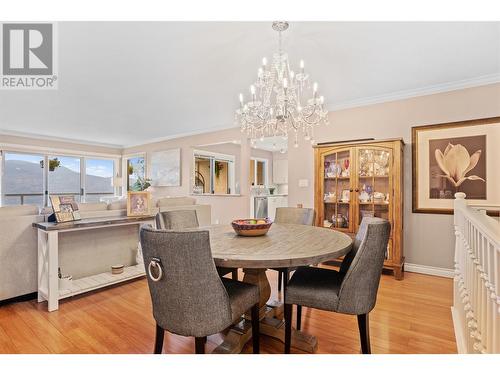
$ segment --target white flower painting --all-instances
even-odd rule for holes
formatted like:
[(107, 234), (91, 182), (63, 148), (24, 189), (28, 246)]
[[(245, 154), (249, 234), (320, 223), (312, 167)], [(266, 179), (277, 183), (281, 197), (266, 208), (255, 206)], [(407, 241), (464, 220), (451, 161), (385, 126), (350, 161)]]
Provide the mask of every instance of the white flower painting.
[(485, 182), (484, 178), (474, 175), (468, 176), (465, 175), (476, 166), (481, 156), (481, 150), (476, 151), (471, 157), (466, 148), (460, 144), (454, 145), (449, 143), (444, 152), (438, 149), (435, 150), (435, 157), (438, 164), (441, 169), (445, 174), (440, 176), (446, 178), (457, 188), (466, 180), (480, 180)]
[(444, 139), (435, 139), (429, 141), (430, 161), (429, 169), (430, 173), (430, 198), (437, 199), (453, 199), (455, 192), (465, 192), (468, 198), (473, 199), (486, 199), (486, 161), (484, 156), (486, 145), (486, 137), (483, 135), (476, 136)]

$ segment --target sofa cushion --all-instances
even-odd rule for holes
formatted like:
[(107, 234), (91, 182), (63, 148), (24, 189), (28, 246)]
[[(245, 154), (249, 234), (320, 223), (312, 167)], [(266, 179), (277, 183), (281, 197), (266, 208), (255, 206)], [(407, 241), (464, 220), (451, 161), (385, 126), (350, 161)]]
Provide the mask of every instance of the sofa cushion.
[(120, 199), (120, 200), (113, 202), (109, 203), (107, 207), (108, 210), (119, 210), (126, 209), (127, 207), (127, 200), (125, 199)]
[(182, 206), (195, 205), (196, 203), (196, 199), (192, 197), (169, 197), (165, 198), (159, 198), (156, 205), (159, 207), (166, 206), (172, 207), (177, 206)]
[(79, 203), (78, 206), (80, 211), (96, 211), (107, 210), (107, 203), (103, 202), (99, 202), (101, 203)]
[(38, 206), (34, 205), (18, 205), (14, 206), (4, 206), (0, 207), (0, 215), (1, 217), (10, 216), (18, 216), (37, 215), (39, 214), (39, 210)]

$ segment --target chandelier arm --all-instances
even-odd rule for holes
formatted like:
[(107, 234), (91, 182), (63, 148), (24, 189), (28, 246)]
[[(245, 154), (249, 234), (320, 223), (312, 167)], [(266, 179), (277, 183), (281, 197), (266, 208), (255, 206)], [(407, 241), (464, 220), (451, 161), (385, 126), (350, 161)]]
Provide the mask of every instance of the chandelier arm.
[(319, 122), (320, 121), (308, 121), (308, 119), (312, 117), (317, 112), (316, 110), (316, 106), (314, 106), (313, 110), (308, 116), (304, 116), (303, 114), (302, 118), (305, 123), (309, 125), (313, 125)]

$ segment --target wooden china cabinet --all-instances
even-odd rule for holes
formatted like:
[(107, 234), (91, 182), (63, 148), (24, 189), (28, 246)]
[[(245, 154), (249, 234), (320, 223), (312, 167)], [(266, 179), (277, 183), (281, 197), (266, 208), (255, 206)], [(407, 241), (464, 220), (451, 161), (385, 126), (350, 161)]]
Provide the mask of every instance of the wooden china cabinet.
[(315, 146), (315, 195), (316, 225), (330, 228), (347, 233), (353, 237), (356, 233), (363, 217), (370, 216), (385, 218), (391, 222), (391, 231), (384, 268), (392, 270), (396, 279), (402, 279), (404, 259), (403, 250), (403, 148), (404, 144), (401, 138), (400, 139), (380, 140), (324, 144)]

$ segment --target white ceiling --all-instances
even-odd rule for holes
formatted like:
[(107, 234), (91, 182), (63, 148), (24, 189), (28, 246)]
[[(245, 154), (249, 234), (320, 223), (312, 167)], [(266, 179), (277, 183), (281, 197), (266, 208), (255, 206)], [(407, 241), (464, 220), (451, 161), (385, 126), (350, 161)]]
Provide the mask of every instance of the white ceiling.
[(278, 137), (273, 137), (257, 138), (253, 146), (254, 148), (272, 152), (281, 152), (283, 153), (287, 151), (288, 147), (288, 140), (286, 137), (276, 136)]
[[(37, 91), (0, 91), (0, 132), (33, 134), (120, 146), (143, 143), (152, 140), (199, 132), (232, 127), (234, 110), (238, 104), (237, 93), (248, 90), (263, 56), (270, 58), (277, 46), (277, 37), (269, 22), (64, 22), (59, 24), (59, 90)], [(330, 109), (386, 100), (438, 90), (444, 90), (500, 80), (500, 23), (402, 23), (305, 22), (292, 24), (284, 36), (284, 45), (294, 66), (302, 57), (313, 80), (317, 81)]]

